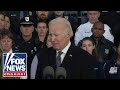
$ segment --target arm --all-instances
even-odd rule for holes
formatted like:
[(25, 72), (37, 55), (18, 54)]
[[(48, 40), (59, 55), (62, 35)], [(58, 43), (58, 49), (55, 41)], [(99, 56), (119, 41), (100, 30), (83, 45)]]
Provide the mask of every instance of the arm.
[(81, 25), (80, 25), (76, 31), (74, 40), (76, 47), (78, 45), (79, 41), (83, 39), (83, 34), (82, 36), (83, 32), (82, 34), (83, 29)]
[(104, 24), (105, 29), (105, 33), (103, 34), (105, 38), (109, 40), (114, 43), (114, 39), (113, 35), (112, 35), (110, 30), (112, 29), (106, 24)]
[(30, 79), (35, 79), (36, 72), (38, 64), (38, 60), (37, 55), (35, 55), (31, 64), (30, 75)]

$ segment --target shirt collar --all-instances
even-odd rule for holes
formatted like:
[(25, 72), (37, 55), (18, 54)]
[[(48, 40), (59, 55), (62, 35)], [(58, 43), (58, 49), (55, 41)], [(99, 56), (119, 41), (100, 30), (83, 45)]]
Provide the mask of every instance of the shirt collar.
[[(71, 44), (70, 40), (68, 44), (62, 51), (65, 55), (66, 54)], [(58, 50), (57, 53), (59, 52)]]
[(12, 53), (13, 51), (11, 48), (10, 51), (7, 53)]

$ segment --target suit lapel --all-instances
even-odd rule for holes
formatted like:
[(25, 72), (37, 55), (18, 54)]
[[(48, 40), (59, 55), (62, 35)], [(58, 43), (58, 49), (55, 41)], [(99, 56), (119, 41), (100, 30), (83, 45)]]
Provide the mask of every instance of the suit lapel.
[(52, 65), (55, 69), (56, 65), (56, 50), (52, 49), (50, 53), (49, 51), (49, 59), (48, 60), (50, 61), (48, 61), (51, 67)]
[(63, 67), (67, 67), (68, 66), (72, 59), (73, 54), (72, 51), (72, 46), (70, 46), (67, 52), (61, 65)]

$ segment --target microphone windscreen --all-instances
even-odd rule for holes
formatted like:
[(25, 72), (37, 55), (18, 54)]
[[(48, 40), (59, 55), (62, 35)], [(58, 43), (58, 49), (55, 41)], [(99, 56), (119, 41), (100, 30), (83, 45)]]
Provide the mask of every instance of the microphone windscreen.
[(43, 71), (43, 79), (54, 79), (54, 69), (50, 66), (48, 66), (44, 68)]
[(61, 67), (58, 67), (56, 70), (55, 75), (56, 73), (56, 79), (66, 79), (67, 74), (65, 68)]

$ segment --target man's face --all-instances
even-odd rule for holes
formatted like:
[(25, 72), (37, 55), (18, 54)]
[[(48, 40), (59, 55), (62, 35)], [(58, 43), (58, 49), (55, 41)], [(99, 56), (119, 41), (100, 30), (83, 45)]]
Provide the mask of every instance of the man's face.
[(22, 35), (27, 36), (33, 35), (32, 34), (32, 33), (34, 30), (34, 26), (32, 25), (21, 25), (20, 28)]
[(66, 27), (64, 23), (56, 23), (53, 25), (49, 26), (49, 37), (54, 49), (59, 50), (63, 50), (67, 45), (70, 39), (70, 37), (69, 33), (65, 30), (66, 28), (64, 27)]
[(99, 38), (103, 35), (104, 31), (104, 25), (100, 23), (96, 23), (98, 24), (93, 25), (92, 31), (93, 35), (97, 38)]
[(42, 22), (41, 22), (39, 23), (38, 24), (36, 30), (37, 31), (39, 36), (45, 36), (48, 30), (46, 23)]
[(55, 15), (58, 16), (63, 16), (64, 12), (65, 11), (54, 11)]
[(0, 14), (0, 29), (3, 29), (5, 26), (5, 20), (4, 15)]
[(38, 19), (40, 19), (44, 20), (48, 18), (48, 11), (36, 11), (36, 12)]
[(100, 16), (100, 12), (98, 11), (87, 11), (87, 15), (90, 22), (93, 24), (97, 21), (98, 21), (98, 19)]

